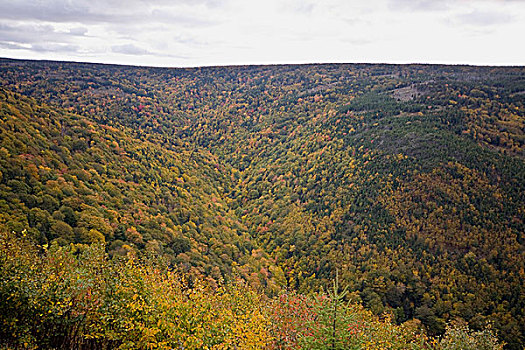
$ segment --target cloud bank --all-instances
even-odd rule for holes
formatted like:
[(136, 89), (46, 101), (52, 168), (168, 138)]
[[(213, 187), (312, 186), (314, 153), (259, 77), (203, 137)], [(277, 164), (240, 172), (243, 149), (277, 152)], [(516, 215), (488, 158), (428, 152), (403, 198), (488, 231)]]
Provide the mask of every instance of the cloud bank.
[(68, 60), (158, 66), (190, 66), (236, 64), (333, 62), (355, 62), (505, 64), (525, 64), (525, 49), (518, 43), (521, 33), (525, 32), (525, 2), (516, 0), (371, 0), (366, 2), (355, 0), (325, 0), (321, 1), (301, 0), (92, 0), (0, 0), (0, 57)]

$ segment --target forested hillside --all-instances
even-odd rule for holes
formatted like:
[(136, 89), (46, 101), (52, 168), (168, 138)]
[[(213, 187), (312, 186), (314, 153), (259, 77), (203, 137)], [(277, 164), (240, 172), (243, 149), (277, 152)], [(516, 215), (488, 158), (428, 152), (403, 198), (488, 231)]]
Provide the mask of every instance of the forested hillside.
[[(25, 230), (37, 243), (46, 244), (56, 241), (62, 245), (72, 242), (86, 244), (106, 242), (109, 253), (120, 255), (141, 252), (158, 255), (194, 274), (216, 278), (233, 273), (240, 273), (249, 279), (252, 272), (249, 268), (260, 264), (267, 269), (269, 262), (262, 255), (252, 257), (253, 244), (245, 226), (230, 212), (224, 192), (231, 170), (220, 166), (211, 154), (202, 152), (197, 154), (182, 148), (175, 152), (148, 141), (130, 138), (128, 129), (101, 125), (77, 115), (64, 112), (4, 90), (0, 90), (0, 117), (2, 121), (1, 176), (2, 222), (9, 231), (21, 232)], [(264, 284), (271, 281), (264, 277)], [(233, 260), (240, 265), (232, 266)]]
[(509, 349), (521, 349), (525, 337), (525, 68), (509, 68), (422, 65), (325, 65), (221, 67), (186, 69), (168, 69), (68, 63), (1, 60), (0, 65), (1, 100), (1, 224), (14, 232), (26, 232), (35, 242), (82, 243), (104, 241), (110, 255), (157, 254), (192, 273), (216, 279), (237, 274), (271, 295), (284, 287), (306, 294), (330, 285), (338, 269), (342, 283), (374, 314), (390, 313), (397, 324), (418, 318), (431, 335), (444, 333), (447, 320), (462, 319), (478, 330), (491, 320)]

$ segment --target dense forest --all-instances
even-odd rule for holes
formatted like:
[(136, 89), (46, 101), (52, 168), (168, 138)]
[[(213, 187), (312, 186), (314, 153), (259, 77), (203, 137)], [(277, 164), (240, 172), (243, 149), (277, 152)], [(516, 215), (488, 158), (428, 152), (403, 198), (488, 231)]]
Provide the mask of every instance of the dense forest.
[[(12, 60), (0, 60), (0, 226), (13, 245), (3, 247), (2, 268), (7, 272), (0, 288), (2, 295), (23, 289), (11, 263), (15, 256), (31, 271), (30, 262), (56, 254), (80, 264), (108, 265), (107, 275), (126, 268), (125, 258), (161, 262), (166, 272), (151, 273), (149, 262), (136, 272), (151, 284), (174, 288), (173, 304), (188, 288), (171, 284), (170, 271), (196, 282), (211, 303), (229, 303), (235, 293), (250, 315), (264, 319), (259, 330), (238, 319), (238, 325), (257, 333), (261, 342), (251, 348), (275, 345), (275, 324), (265, 308), (291, 296), (321, 313), (320, 300), (337, 300), (337, 291), (326, 294), (335, 280), (347, 290), (343, 298), (360, 318), (405, 336), (397, 349), (416, 343), (415, 337), (441, 336), (441, 342), (462, 331), (486, 332), (490, 324), (508, 349), (522, 349), (525, 338), (525, 68), (515, 67), (338, 64), (218, 67), (176, 69)], [(110, 303), (115, 296), (99, 290), (100, 303)], [(13, 319), (3, 319), (2, 332), (16, 328)], [(303, 347), (324, 348), (305, 335)], [(88, 321), (86, 335), (97, 334)], [(103, 318), (112, 313), (106, 309), (95, 316)], [(124, 276), (123, 286), (135, 284)], [(73, 273), (91, 274), (80, 267)], [(44, 308), (47, 304), (40, 299), (35, 303)], [(117, 335), (103, 333), (108, 341)]]

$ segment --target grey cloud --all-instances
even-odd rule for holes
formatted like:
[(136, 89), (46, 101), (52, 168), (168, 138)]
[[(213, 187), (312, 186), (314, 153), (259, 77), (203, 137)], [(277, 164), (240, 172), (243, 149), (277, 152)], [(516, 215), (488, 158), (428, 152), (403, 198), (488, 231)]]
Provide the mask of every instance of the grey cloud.
[(155, 22), (166, 23), (173, 23), (190, 26), (197, 26), (201, 27), (213, 25), (219, 23), (215, 20), (198, 16), (186, 15), (179, 13), (175, 14), (168, 11), (155, 9), (157, 10), (152, 10), (150, 18)]
[(112, 52), (117, 53), (119, 53), (129, 55), (145, 55), (150, 54), (152, 53), (147, 50), (139, 47), (133, 44), (125, 44), (121, 45), (116, 45), (111, 47)]
[(37, 2), (31, 1), (16, 0), (12, 1), (4, 1), (0, 2), (0, 17), (5, 19), (20, 20), (39, 20), (55, 22), (72, 22), (77, 21), (88, 22), (102, 20), (105, 15), (95, 13), (85, 4), (80, 1), (73, 3), (68, 1), (60, 0), (41, 1)]
[(184, 27), (192, 29), (196, 27), (203, 28), (209, 27), (218, 24), (219, 22), (191, 16), (174, 14), (172, 15), (168, 13), (160, 11), (153, 11), (149, 18), (128, 23), (108, 23), (105, 28), (116, 35), (120, 39), (125, 39), (134, 40), (138, 33), (146, 32), (151, 33), (163, 33), (158, 35), (165, 36), (171, 34), (170, 32), (174, 30), (174, 26), (175, 24), (178, 30)]
[(89, 23), (126, 23), (164, 20), (171, 23), (178, 22), (194, 25), (209, 24), (204, 18), (180, 15), (165, 16), (169, 12), (153, 10), (154, 6), (173, 7), (180, 4), (188, 6), (203, 5), (210, 8), (217, 8), (223, 3), (218, 0), (180, 0), (176, 1), (160, 0), (153, 1), (137, 0), (79, 0), (75, 1), (65, 0), (53, 0), (39, 1), (17, 0), (8, 1), (0, 0), (0, 18), (15, 20), (36, 20), (60, 23), (70, 22)]
[(315, 6), (315, 3), (301, 2), (295, 6), (295, 10), (298, 12), (305, 13), (310, 13), (314, 10)]
[[(50, 25), (11, 25), (3, 23), (0, 23), (0, 39), (4, 40), (11, 39), (15, 37), (21, 33), (31, 33), (31, 35), (38, 34), (42, 34), (50, 31), (54, 31), (54, 27)], [(24, 36), (27, 34), (23, 34)]]
[(389, 9), (394, 10), (422, 11), (443, 11), (448, 10), (456, 5), (462, 4), (466, 4), (473, 5), (485, 3), (521, 3), (525, 4), (525, 0), (471, 0), (467, 1), (457, 0), (389, 0), (388, 5)]
[(447, 0), (440, 0), (442, 1), (434, 0), (390, 0), (388, 5), (390, 9), (395, 10), (425, 11), (443, 11), (449, 8)]
[(70, 28), (68, 33), (75, 36), (84, 36), (88, 31), (88, 29), (84, 27), (73, 27), (75, 28)]
[(466, 14), (462, 14), (457, 16), (457, 21), (462, 24), (466, 24), (478, 26), (489, 26), (497, 24), (509, 23), (513, 21), (514, 17), (506, 13), (494, 12), (486, 12), (476, 10)]
[(163, 53), (150, 51), (134, 44), (123, 44), (121, 45), (115, 45), (110, 48), (112, 52), (121, 54), (139, 56), (149, 55), (159, 57), (168, 57), (182, 59), (190, 59), (194, 57), (184, 55), (166, 54)]
[(10, 49), (19, 50), (26, 50), (29, 48), (20, 44), (9, 42), (0, 41), (0, 48)]
[[(191, 28), (212, 26), (219, 23), (209, 18), (213, 11), (231, 0), (10, 0), (0, 0), (0, 42), (5, 49), (16, 49), (43, 52), (52, 51), (53, 48), (61, 52), (72, 52), (79, 48), (73, 44), (82, 45), (81, 39), (88, 36), (88, 27), (92, 25), (102, 25), (108, 35), (135, 40), (137, 33), (150, 32), (152, 25), (162, 28), (157, 32), (165, 34), (171, 30), (173, 25)], [(153, 53), (132, 44), (111, 46), (112, 52), (129, 55), (153, 55)], [(200, 44), (188, 38), (179, 38), (179, 43), (196, 46)], [(54, 26), (62, 28), (64, 24), (72, 23), (69, 29), (59, 30)], [(107, 40), (107, 37), (97, 39)]]
[(288, 2), (284, 2), (280, 4), (279, 9), (280, 10), (294, 13), (295, 14), (308, 14), (306, 15), (312, 14), (312, 13), (316, 7), (316, 3), (309, 0), (295, 0)]
[(209, 43), (205, 42), (204, 42), (197, 39), (191, 36), (183, 35), (175, 35), (172, 40), (178, 43), (185, 44), (192, 46), (203, 46)]
[(70, 44), (49, 43), (35, 44), (26, 45), (13, 42), (0, 41), (0, 48), (19, 50), (25, 50), (37, 52), (52, 52), (54, 53), (59, 52), (76, 53), (80, 50), (79, 46)]
[(22, 24), (16, 25), (0, 24), (0, 40), (4, 42), (29, 43), (33, 43), (45, 41), (58, 42), (68, 41), (68, 33), (57, 32), (53, 26), (49, 25), (42, 25)]
[(41, 44), (33, 44), (31, 45), (31, 49), (32, 51), (43, 52), (78, 52), (80, 48), (76, 45), (69, 44), (51, 43), (43, 43)]

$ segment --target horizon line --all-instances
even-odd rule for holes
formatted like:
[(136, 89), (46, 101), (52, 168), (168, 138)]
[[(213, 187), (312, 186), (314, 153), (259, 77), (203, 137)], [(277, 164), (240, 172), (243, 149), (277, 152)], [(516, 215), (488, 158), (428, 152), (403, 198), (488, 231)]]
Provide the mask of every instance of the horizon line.
[(452, 66), (461, 67), (500, 68), (524, 68), (525, 65), (511, 64), (484, 64), (462, 63), (445, 63), (417, 62), (413, 61), (399, 62), (372, 61), (368, 62), (361, 61), (351, 62), (296, 62), (274, 63), (242, 63), (220, 64), (210, 64), (187, 66), (167, 66), (161, 65), (157, 66), (148, 64), (134, 64), (88, 61), (64, 60), (50, 59), (28, 58), (6, 57), (0, 56), (0, 60), (23, 61), (59, 63), (84, 64), (115, 66), (127, 67), (146, 68), (173, 69), (189, 69), (241, 67), (288, 66), (341, 65), (386, 65), (399, 66), (403, 65), (410, 66)]

